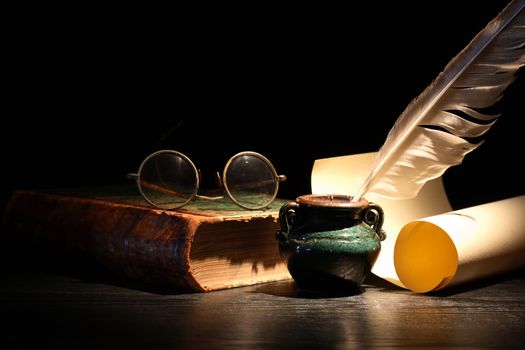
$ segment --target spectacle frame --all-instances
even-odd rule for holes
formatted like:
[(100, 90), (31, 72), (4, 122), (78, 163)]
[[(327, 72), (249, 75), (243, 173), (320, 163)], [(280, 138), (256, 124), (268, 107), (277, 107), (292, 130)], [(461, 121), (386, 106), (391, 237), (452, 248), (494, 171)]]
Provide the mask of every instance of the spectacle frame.
[[(172, 150), (160, 150), (149, 155), (142, 162), (137, 173), (129, 173), (127, 177), (135, 180), (139, 191), (143, 198), (151, 205), (157, 208), (170, 210), (182, 208), (190, 202), (197, 199), (210, 200), (222, 200), (225, 196), (207, 196), (198, 194), (200, 185), (200, 172), (190, 158), (180, 152)], [(218, 174), (219, 184), (233, 202), (244, 209), (255, 210), (262, 209), (270, 205), (276, 199), (280, 183), (286, 180), (286, 175), (278, 175), (272, 163), (265, 157), (257, 152), (245, 151), (236, 154), (228, 160), (223, 170), (222, 178)]]

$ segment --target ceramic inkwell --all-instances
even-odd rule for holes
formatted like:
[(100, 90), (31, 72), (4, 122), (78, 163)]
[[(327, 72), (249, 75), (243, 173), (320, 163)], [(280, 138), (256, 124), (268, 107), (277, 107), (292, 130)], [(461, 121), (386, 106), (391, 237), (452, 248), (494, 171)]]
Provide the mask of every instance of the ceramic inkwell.
[(295, 202), (289, 202), (281, 207), (279, 215), (280, 228), (276, 236), (279, 243), (279, 249), (290, 273), (299, 287), (307, 290), (318, 291), (327, 291), (358, 290), (375, 262), (381, 247), (381, 241), (385, 239), (385, 234), (382, 230), (383, 214), (381, 207), (364, 199), (352, 202), (352, 196), (340, 195), (304, 195), (297, 198)]

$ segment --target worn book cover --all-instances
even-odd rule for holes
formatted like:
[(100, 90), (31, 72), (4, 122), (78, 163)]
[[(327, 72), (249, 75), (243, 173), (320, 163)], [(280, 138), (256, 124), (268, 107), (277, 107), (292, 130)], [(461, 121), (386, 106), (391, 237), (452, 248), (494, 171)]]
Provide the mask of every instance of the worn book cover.
[(113, 273), (141, 283), (157, 285), (179, 291), (209, 291), (286, 279), (291, 277), (280, 257), (275, 236), (278, 226), (278, 210), (285, 201), (276, 199), (266, 210), (243, 210), (228, 200), (210, 202), (203, 200), (196, 200), (182, 209), (171, 211), (158, 209), (148, 206), (138, 195), (135, 186), (40, 191), (14, 191), (3, 215), (4, 240), (15, 240), (20, 244), (46, 251), (50, 254), (61, 252), (92, 259)]

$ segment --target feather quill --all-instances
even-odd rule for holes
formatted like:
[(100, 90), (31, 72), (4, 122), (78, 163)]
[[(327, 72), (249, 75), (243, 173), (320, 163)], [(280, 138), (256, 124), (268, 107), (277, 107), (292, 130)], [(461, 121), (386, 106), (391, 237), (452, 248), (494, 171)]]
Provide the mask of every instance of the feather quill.
[(413, 100), (399, 117), (387, 136), (367, 177), (353, 200), (358, 200), (368, 193), (373, 193), (394, 199), (414, 198), (427, 181), (439, 177), (451, 166), (461, 163), (466, 154), (478, 147), (481, 143), (469, 143), (467, 139), (481, 136), (492, 126), (499, 116), (486, 113), (484, 109), (492, 106), (500, 99), (505, 89), (512, 83), (519, 68), (525, 65), (525, 0), (514, 0), (495, 18), (455, 57), (446, 66), (429, 87)]

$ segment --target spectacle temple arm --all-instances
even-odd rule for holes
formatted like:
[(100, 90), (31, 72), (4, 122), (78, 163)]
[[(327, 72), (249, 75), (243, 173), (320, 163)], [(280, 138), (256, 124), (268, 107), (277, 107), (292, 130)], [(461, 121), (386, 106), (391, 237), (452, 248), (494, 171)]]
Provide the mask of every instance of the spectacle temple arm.
[[(141, 181), (142, 186), (155, 190), (159, 192), (174, 195), (180, 197), (187, 197), (187, 195), (174, 191), (170, 189), (153, 184), (146, 181)], [(224, 199), (224, 196), (209, 196), (201, 195), (197, 194), (195, 197), (200, 199), (212, 201)], [(139, 179), (139, 175), (136, 173), (128, 173), (125, 178), (136, 181)], [(277, 182), (282, 182), (287, 180), (287, 177), (284, 175), (277, 175)], [(250, 188), (256, 184), (251, 184), (252, 185), (248, 185), (242, 186), (245, 188)], [(262, 182), (263, 183), (270, 182), (267, 180)], [(261, 182), (256, 183), (260, 186)]]
[(251, 189), (259, 187), (259, 186), (273, 183), (278, 182), (283, 182), (287, 180), (287, 177), (284, 175), (277, 175), (277, 179), (271, 179), (255, 181), (247, 183), (240, 184), (236, 184), (236, 185), (232, 187), (236, 189), (236, 190), (240, 190)]
[[(183, 197), (188, 197), (186, 194), (180, 193), (171, 189), (156, 185), (145, 181), (141, 181), (141, 185), (148, 188), (156, 191), (162, 193), (173, 195), (175, 196), (185, 198)], [(224, 196), (214, 196), (214, 197), (196, 194), (195, 198), (206, 200), (210, 200), (211, 201), (224, 199)], [(133, 178), (138, 179), (138, 175), (137, 177), (131, 177)], [(130, 175), (137, 175), (135, 174), (127, 174)]]

